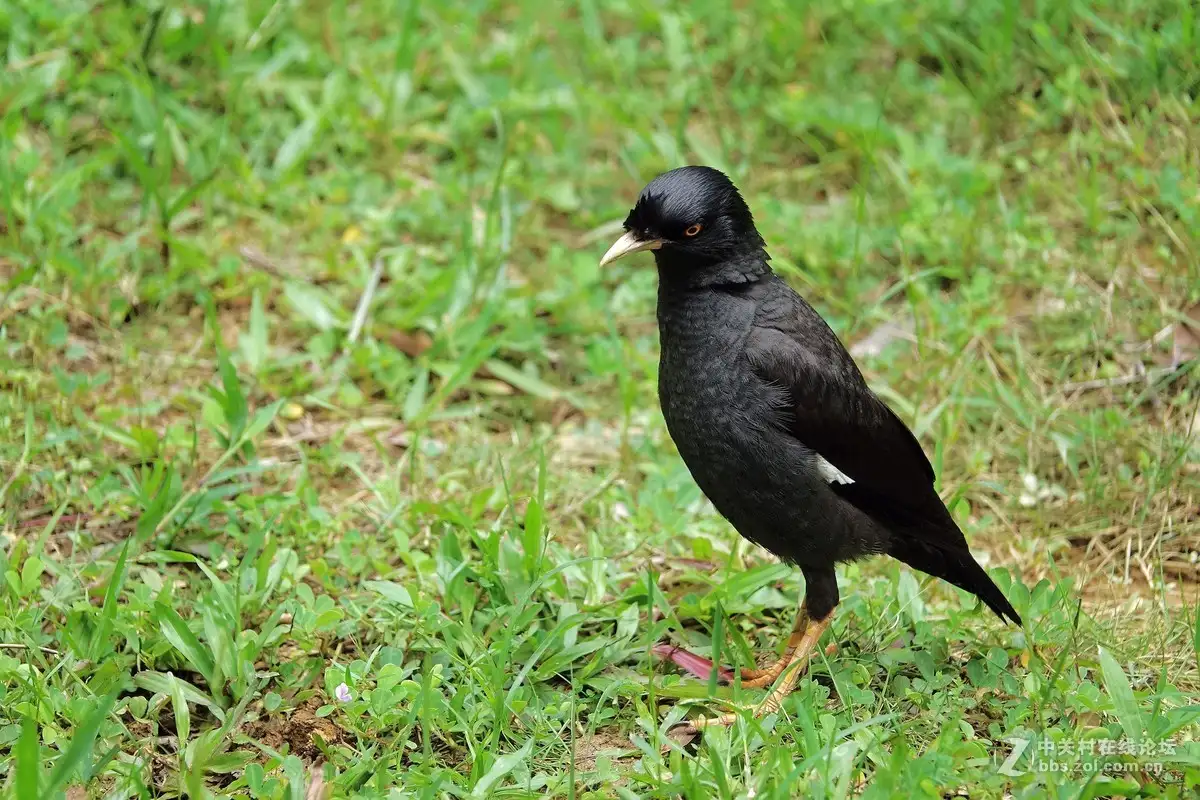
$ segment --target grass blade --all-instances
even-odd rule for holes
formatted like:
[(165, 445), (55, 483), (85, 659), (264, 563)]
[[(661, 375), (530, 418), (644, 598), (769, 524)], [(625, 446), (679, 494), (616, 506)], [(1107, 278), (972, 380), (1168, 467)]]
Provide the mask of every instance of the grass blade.
[(18, 800), (40, 800), (41, 796), (39, 789), (41, 767), (39, 735), (36, 721), (31, 717), (26, 717), (22, 723), (22, 728), (15, 752), (16, 770), (16, 791)]
[(1144, 726), (1132, 688), (1127, 676), (1118, 663), (1106, 649), (1100, 647), (1099, 660), (1104, 684), (1112, 700), (1114, 712), (1129, 741), (1137, 741), (1141, 739), (1144, 731)]
[(525, 762), (532, 752), (534, 741), (531, 737), (520, 750), (500, 756), (488, 771), (473, 788), (469, 797), (473, 800), (482, 800), (492, 796), (491, 791), (495, 785), (519, 765)]
[(82, 724), (76, 727), (66, 752), (57, 760), (51, 773), (46, 792), (49, 796), (59, 790), (78, 771), (86, 782), (91, 777), (90, 770), (84, 768), (90, 758), (94, 741), (102, 725), (108, 716), (115, 702), (115, 696), (108, 696), (101, 699), (98, 705)]
[(179, 614), (171, 607), (162, 602), (155, 607), (162, 633), (175, 648), (209, 683), (214, 692), (219, 691), (219, 687), (215, 685), (214, 674), (214, 664), (212, 657)]

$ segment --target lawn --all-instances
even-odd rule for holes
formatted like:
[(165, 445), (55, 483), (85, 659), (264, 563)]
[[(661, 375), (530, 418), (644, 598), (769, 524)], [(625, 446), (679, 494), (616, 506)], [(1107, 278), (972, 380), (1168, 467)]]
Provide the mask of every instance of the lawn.
[[(7, 0), (0, 8), (0, 788), (3, 797), (478, 798), (1188, 797), (1200, 784), (1200, 17), (1188, 0), (720, 2), (396, 2)], [(881, 558), (838, 568), (843, 600), (819, 658), (779, 713), (679, 744), (666, 734), (681, 718), (752, 706), (763, 692), (696, 680), (650, 654), (667, 642), (746, 667), (790, 630), (803, 577), (739, 537), (700, 494), (668, 437), (656, 399), (655, 272), (647, 255), (596, 266), (644, 182), (685, 162), (720, 166), (744, 189), (778, 270), (822, 312), (855, 353), (871, 385), (917, 433), (972, 547), (1026, 621), (1006, 628), (971, 596)]]

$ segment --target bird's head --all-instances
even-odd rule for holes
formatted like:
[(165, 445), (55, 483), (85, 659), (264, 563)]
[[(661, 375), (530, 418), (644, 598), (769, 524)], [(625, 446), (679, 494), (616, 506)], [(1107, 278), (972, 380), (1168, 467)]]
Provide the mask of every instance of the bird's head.
[(644, 188), (624, 223), (625, 232), (602, 257), (602, 267), (626, 255), (645, 250), (654, 250), (659, 264), (669, 263), (683, 265), (696, 269), (747, 256), (760, 256), (765, 267), (763, 241), (756, 230), (750, 210), (730, 179), (717, 169), (701, 166), (687, 166), (660, 174)]

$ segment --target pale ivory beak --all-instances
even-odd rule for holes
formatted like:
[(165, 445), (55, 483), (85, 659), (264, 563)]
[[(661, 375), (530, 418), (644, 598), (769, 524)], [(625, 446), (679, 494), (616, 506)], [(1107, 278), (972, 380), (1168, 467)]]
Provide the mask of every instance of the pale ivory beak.
[(664, 242), (660, 239), (644, 240), (638, 238), (636, 234), (630, 231), (625, 233), (609, 248), (600, 261), (600, 266), (603, 267), (629, 254), (641, 251), (660, 249)]

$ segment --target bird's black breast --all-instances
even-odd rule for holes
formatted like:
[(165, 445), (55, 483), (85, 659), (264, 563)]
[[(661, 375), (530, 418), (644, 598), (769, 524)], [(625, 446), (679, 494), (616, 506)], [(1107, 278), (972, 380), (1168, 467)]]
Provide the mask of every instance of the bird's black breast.
[(849, 555), (845, 550), (844, 520), (837, 518), (839, 501), (812, 469), (813, 453), (785, 433), (786, 392), (756, 377), (745, 355), (764, 287), (753, 285), (680, 293), (660, 292), (659, 317), (661, 340), (659, 391), (662, 410), (670, 434), (696, 482), (718, 510), (744, 536), (787, 559), (800, 563), (829, 563)]
[(680, 297), (659, 297), (659, 328), (662, 340), (659, 367), (659, 397), (668, 430), (697, 484), (739, 533), (784, 557), (795, 560), (793, 535), (804, 533), (783, 517), (804, 517), (797, 512), (811, 505), (806, 498), (803, 446), (781, 434), (780, 417), (787, 403), (783, 392), (754, 377), (744, 351), (754, 323), (757, 301), (753, 288), (706, 289)]
[(753, 324), (756, 305), (755, 298), (745, 290), (705, 290), (686, 293), (682, 298), (660, 297), (659, 316), (661, 342), (659, 392), (663, 413), (672, 436), (691, 468), (693, 461), (705, 461), (704, 467), (715, 469), (716, 450), (744, 446), (748, 435), (755, 426), (770, 400), (761, 383), (755, 379), (743, 356)]

